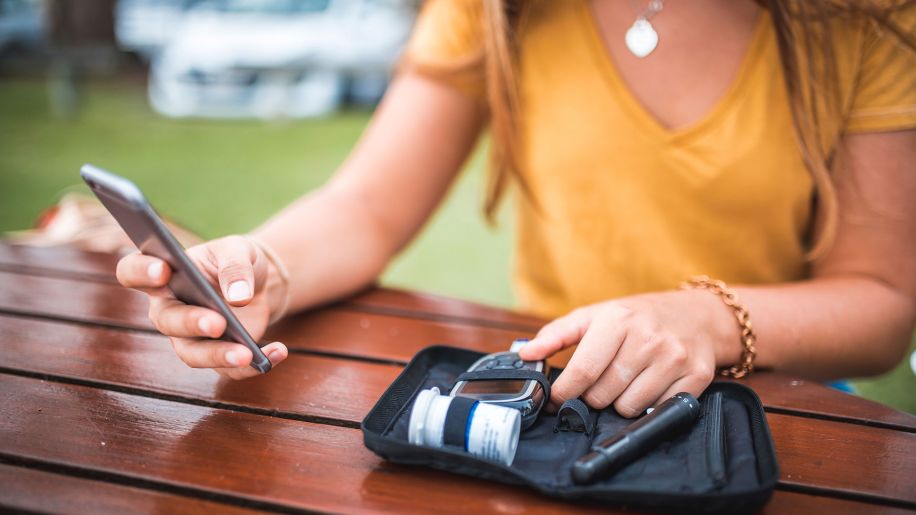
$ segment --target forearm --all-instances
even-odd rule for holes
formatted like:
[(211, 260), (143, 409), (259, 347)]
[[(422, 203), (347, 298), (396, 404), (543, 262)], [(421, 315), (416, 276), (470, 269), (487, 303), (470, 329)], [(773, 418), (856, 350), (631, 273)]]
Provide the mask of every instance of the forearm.
[(351, 294), (371, 284), (379, 275), (390, 258), (392, 245), (387, 234), (380, 230), (372, 216), (349, 195), (329, 185), (299, 199), (256, 230), (253, 234), (272, 247), (290, 274), (288, 311), (292, 312), (331, 301)]
[[(908, 296), (879, 281), (863, 276), (843, 275), (772, 286), (735, 288), (740, 300), (749, 310), (757, 338), (757, 366), (776, 369), (803, 376), (824, 379), (872, 375), (886, 370), (898, 362), (907, 348), (914, 326), (914, 303)], [(737, 324), (731, 310), (720, 307), (718, 322), (717, 366), (733, 365), (740, 359), (741, 349)]]
[(474, 100), (455, 90), (420, 76), (405, 73), (394, 80), (357, 147), (327, 185), (295, 202), (258, 229), (254, 234), (273, 248), (290, 272), (290, 311), (300, 310), (354, 293), (375, 280), (393, 256), (409, 242), (439, 203), (476, 141), (484, 118), (482, 109)]

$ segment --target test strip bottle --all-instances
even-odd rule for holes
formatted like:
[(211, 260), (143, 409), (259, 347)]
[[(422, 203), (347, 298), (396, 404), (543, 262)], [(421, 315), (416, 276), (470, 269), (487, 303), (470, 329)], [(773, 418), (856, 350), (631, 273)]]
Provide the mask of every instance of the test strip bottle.
[(474, 456), (506, 465), (512, 465), (518, 445), (521, 425), (521, 413), (516, 409), (479, 402), (466, 398), (441, 395), (439, 389), (435, 387), (418, 393), (411, 409), (408, 438), (411, 444), (441, 448), (447, 445), (460, 448)]

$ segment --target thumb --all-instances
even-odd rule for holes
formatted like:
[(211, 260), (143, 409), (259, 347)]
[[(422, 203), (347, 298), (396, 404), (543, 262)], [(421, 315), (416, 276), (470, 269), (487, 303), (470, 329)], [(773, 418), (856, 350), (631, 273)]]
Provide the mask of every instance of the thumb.
[(535, 337), (519, 350), (519, 356), (522, 360), (529, 361), (542, 360), (568, 347), (578, 344), (588, 328), (593, 317), (593, 310), (585, 307), (574, 311), (545, 325)]
[(219, 285), (224, 298), (233, 306), (243, 306), (248, 304), (253, 297), (255, 290), (255, 277), (253, 264), (256, 259), (257, 253), (252, 244), (242, 237), (233, 236), (214, 241), (211, 245), (211, 254), (216, 265)]

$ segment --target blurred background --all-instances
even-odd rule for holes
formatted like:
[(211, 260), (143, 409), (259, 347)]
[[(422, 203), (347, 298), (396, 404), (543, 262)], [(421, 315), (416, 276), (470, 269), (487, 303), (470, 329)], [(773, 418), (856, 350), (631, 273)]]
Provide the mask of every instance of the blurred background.
[[(323, 183), (346, 157), (383, 94), (414, 21), (421, 0), (0, 0), (0, 234), (47, 244), (47, 228), (63, 240), (73, 228), (61, 222), (64, 212), (79, 222), (93, 220), (77, 170), (86, 161), (132, 178), (169, 221), (204, 239), (251, 230), (287, 203)], [(504, 307), (512, 306), (509, 273), (512, 222), (505, 209), (496, 228), (487, 226), (481, 215), (486, 141), (482, 142), (442, 206), (420, 236), (393, 264), (383, 277), (382, 284), (448, 295)], [(906, 361), (884, 377), (852, 382), (860, 394), (916, 413), (916, 341)], [(45, 228), (41, 236), (22, 230)]]
[[(67, 193), (83, 190), (77, 168), (87, 161), (135, 179), (163, 216), (205, 239), (251, 230), (290, 201), (323, 183), (345, 157), (359, 136), (384, 91), (413, 23), (420, 2), (411, 0), (0, 0), (0, 231), (24, 230), (36, 224), (44, 211)], [(395, 262), (383, 279), (385, 284), (446, 294), (503, 306), (512, 304), (508, 278), (508, 220), (497, 230), (488, 228), (480, 216), (484, 149), (476, 152), (445, 204), (414, 245)]]

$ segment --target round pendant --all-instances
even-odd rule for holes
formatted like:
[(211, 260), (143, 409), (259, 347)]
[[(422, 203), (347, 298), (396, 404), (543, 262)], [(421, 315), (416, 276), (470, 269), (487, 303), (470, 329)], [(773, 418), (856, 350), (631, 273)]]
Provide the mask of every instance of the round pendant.
[(658, 43), (658, 35), (648, 20), (644, 18), (638, 18), (626, 33), (625, 38), (625, 42), (627, 47), (636, 57), (643, 58), (649, 55), (656, 47)]

